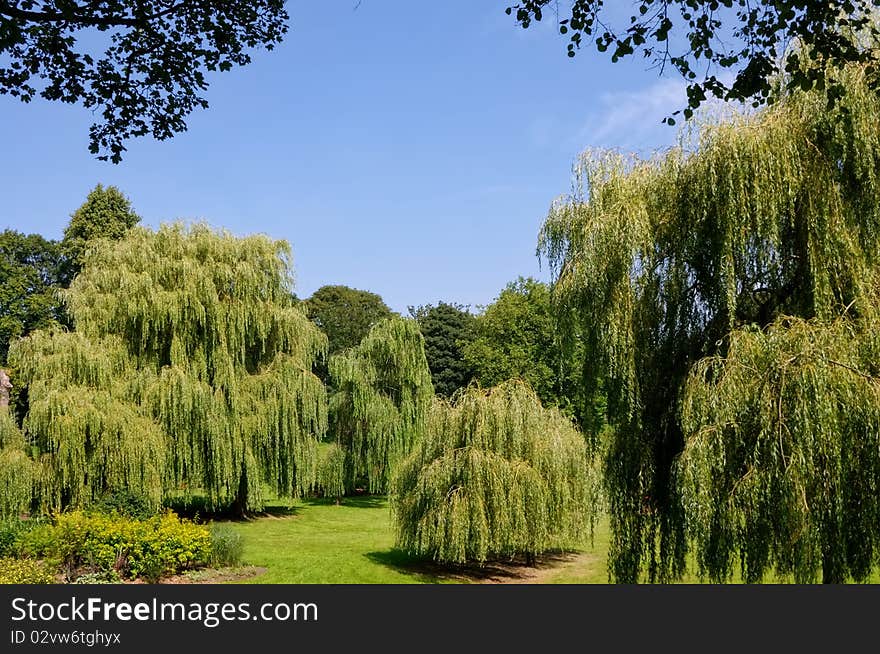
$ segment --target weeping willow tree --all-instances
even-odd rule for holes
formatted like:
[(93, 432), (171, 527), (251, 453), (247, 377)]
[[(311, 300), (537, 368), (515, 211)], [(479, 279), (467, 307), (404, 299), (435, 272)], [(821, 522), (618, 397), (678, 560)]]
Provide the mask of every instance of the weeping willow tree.
[(176, 224), (163, 226), (156, 232), (136, 227), (121, 242), (105, 242), (89, 252), (83, 270), (63, 296), (75, 323), (75, 333), (37, 332), (17, 344), (9, 357), (28, 389), (28, 411), (23, 425), (41, 453), (45, 483), (40, 484), (43, 503), (50, 506), (85, 505), (107, 491), (126, 490), (140, 494), (155, 504), (166, 494), (184, 489), (202, 491), (214, 506), (232, 504), (241, 511), (261, 507), (264, 484), (281, 496), (298, 496), (314, 484), (316, 442), (326, 429), (326, 398), (323, 385), (311, 372), (313, 362), (326, 351), (326, 339), (292, 302), (288, 244), (261, 236), (238, 238), (198, 225), (189, 228)]
[(452, 403), (437, 400), (432, 409), (425, 437), (400, 467), (394, 479), (391, 497), (398, 546), (409, 553), (449, 563), (484, 562), (488, 559), (525, 554), (529, 563), (542, 551), (579, 547), (592, 529), (598, 498), (598, 476), (594, 474), (585, 438), (556, 408), (544, 409), (535, 393), (524, 382), (512, 381), (487, 390), (472, 386), (454, 396)]
[(10, 356), (22, 381), (27, 384), (28, 411), (25, 417), (24, 426), (39, 454), (39, 465), (46, 470), (35, 490), (38, 502), (44, 509), (86, 505), (108, 490), (130, 490), (156, 506), (162, 499), (166, 437), (145, 409), (132, 400), (132, 391), (146, 380), (134, 369), (134, 363), (120, 338), (113, 336), (92, 340), (80, 333), (38, 330), (12, 346)]
[(342, 474), (347, 492), (364, 482), (370, 493), (386, 493), (390, 477), (397, 462), (409, 452), (424, 430), (425, 421), (434, 393), (424, 349), (424, 340), (416, 321), (396, 317), (384, 320), (374, 325), (358, 346), (330, 359), (331, 382), (336, 391), (330, 399), (330, 426), (337, 443), (345, 453)]
[[(619, 582), (674, 579), (684, 571), (689, 518), (700, 565), (715, 578), (727, 577), (733, 556), (740, 554), (749, 579), (757, 578), (770, 564), (805, 579), (820, 565), (861, 576), (871, 544), (857, 545), (862, 536), (880, 534), (880, 522), (861, 513), (853, 501), (877, 486), (876, 452), (865, 454), (876, 434), (867, 437), (876, 407), (868, 369), (841, 353), (841, 361), (857, 373), (817, 357), (836, 359), (848, 328), (856, 339), (870, 330), (849, 324), (864, 317), (880, 250), (880, 100), (867, 86), (862, 68), (845, 71), (847, 92), (832, 112), (821, 93), (795, 93), (763, 112), (705, 125), (695, 140), (645, 162), (612, 153), (587, 153), (576, 167), (572, 195), (555, 202), (541, 233), (539, 251), (549, 259), (556, 275), (555, 298), (570, 343), (577, 340), (587, 351), (584, 377), (588, 385), (604, 385), (614, 434), (605, 468), (612, 532), (609, 572)], [(860, 432), (867, 440), (843, 453)]]

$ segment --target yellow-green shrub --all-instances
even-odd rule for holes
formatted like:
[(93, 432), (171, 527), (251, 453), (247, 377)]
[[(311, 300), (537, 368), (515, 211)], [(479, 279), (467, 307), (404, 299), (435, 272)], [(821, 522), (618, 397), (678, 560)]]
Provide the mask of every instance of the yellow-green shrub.
[(86, 567), (99, 570), (115, 570), (124, 578), (144, 577), (151, 580), (205, 564), (211, 560), (211, 538), (208, 528), (179, 518), (172, 511), (143, 521), (115, 515), (88, 515), (78, 511), (57, 515), (53, 524), (37, 528), (24, 535), (19, 548), (24, 554), (44, 558), (65, 568), (69, 575), (79, 568)]
[(37, 560), (2, 557), (0, 561), (0, 584), (51, 584), (54, 580), (52, 569), (47, 563)]

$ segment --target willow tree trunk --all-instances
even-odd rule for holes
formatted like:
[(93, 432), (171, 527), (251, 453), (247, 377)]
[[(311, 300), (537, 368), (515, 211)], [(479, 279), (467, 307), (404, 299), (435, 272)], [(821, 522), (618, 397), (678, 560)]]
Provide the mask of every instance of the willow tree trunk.
[(239, 481), (238, 490), (230, 508), (233, 515), (238, 518), (243, 518), (247, 515), (248, 505), (248, 483), (246, 466), (242, 466), (241, 476)]

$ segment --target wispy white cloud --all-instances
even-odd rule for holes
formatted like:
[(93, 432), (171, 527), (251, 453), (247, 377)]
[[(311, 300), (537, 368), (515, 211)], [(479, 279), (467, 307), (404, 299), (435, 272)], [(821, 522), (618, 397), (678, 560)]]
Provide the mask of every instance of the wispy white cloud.
[(666, 117), (687, 105), (686, 84), (683, 80), (663, 79), (642, 90), (606, 92), (599, 97), (599, 107), (588, 119), (577, 135), (578, 147), (613, 147), (638, 151), (649, 150), (670, 145), (675, 141), (677, 131), (660, 122)]
[[(682, 79), (659, 79), (654, 84), (638, 90), (606, 92), (599, 96), (598, 107), (589, 117), (577, 135), (575, 146), (584, 149), (590, 147), (601, 147), (616, 148), (644, 154), (670, 146), (679, 141), (684, 118), (681, 114), (674, 116), (679, 127), (671, 127), (661, 122), (664, 118), (687, 107), (687, 83)], [(752, 110), (739, 102), (727, 102), (709, 96), (695, 113), (700, 122), (722, 120), (734, 113), (748, 113)], [(733, 71), (723, 70), (717, 76), (722, 83), (729, 86), (733, 83), (734, 75)]]

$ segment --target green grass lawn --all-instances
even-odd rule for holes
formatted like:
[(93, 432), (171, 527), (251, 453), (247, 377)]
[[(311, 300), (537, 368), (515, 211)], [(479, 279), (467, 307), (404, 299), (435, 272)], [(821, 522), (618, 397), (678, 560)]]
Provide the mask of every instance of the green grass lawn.
[(364, 584), (419, 583), (440, 581), (436, 576), (421, 573), (413, 561), (393, 548), (394, 540), (387, 500), (377, 497), (344, 498), (343, 504), (337, 506), (332, 500), (305, 500), (289, 510), (276, 506), (269, 506), (269, 516), (231, 523), (245, 538), (244, 562), (266, 568), (268, 572), (242, 582), (255, 583), (355, 583)]
[(380, 497), (355, 497), (344, 499), (340, 506), (329, 500), (305, 500), (290, 508), (270, 504), (265, 515), (248, 520), (228, 522), (244, 536), (245, 547), (243, 560), (246, 564), (266, 568), (266, 572), (256, 577), (245, 579), (239, 583), (340, 583), (377, 584), (400, 583), (466, 583), (490, 578), (496, 581), (515, 581), (533, 583), (605, 583), (607, 579), (605, 562), (608, 540), (607, 526), (599, 525), (592, 550), (586, 543), (584, 552), (574, 555), (550, 557), (541, 561), (536, 569), (519, 565), (448, 569), (431, 563), (414, 559), (394, 548), (394, 537), (387, 500)]
[[(540, 557), (537, 568), (501, 564), (470, 568), (447, 568), (412, 558), (394, 548), (394, 537), (387, 500), (381, 497), (351, 497), (338, 506), (331, 500), (305, 500), (290, 508), (270, 504), (265, 515), (248, 520), (228, 522), (243, 535), (245, 543), (243, 563), (267, 569), (265, 573), (245, 579), (239, 583), (345, 583), (368, 584), (425, 583), (464, 583), (482, 581), (524, 583), (575, 584), (608, 583), (606, 560), (609, 542), (608, 521), (599, 522), (592, 545), (586, 542), (580, 552)], [(688, 574), (682, 581), (686, 583), (700, 582), (695, 574)], [(880, 583), (880, 575), (876, 569), (869, 582)]]

